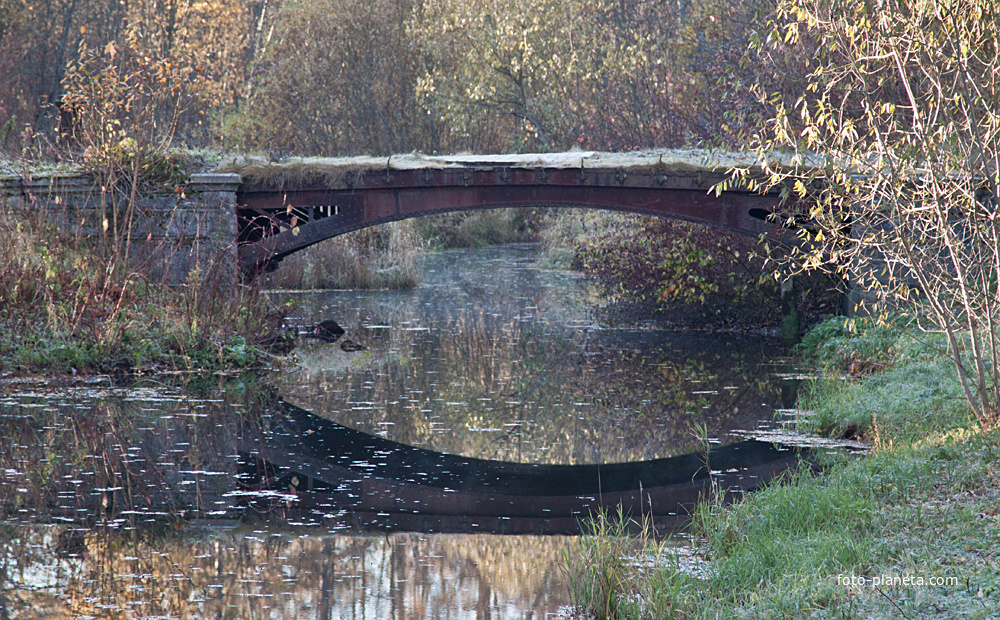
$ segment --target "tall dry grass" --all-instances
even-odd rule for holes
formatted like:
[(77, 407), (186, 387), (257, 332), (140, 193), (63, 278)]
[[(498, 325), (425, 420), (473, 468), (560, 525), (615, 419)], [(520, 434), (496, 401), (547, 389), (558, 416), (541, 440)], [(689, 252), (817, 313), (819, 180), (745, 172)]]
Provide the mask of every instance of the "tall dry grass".
[(426, 248), (440, 249), (476, 247), (537, 240), (537, 210), (520, 208), (485, 210), (434, 215), (385, 224), (360, 230), (327, 240), (285, 258), (277, 270), (267, 277), (265, 286), (282, 289), (317, 289), (338, 288), (361, 289), (397, 289), (415, 286), (420, 278), (416, 260)]
[(419, 281), (417, 262), (423, 247), (423, 241), (416, 233), (412, 220), (404, 220), (363, 229), (326, 240), (283, 259), (277, 270), (267, 276), (265, 286), (282, 289), (318, 289), (339, 288), (362, 289), (399, 289), (415, 286)]
[(543, 220), (540, 234), (543, 250), (543, 263), (550, 267), (583, 270), (582, 253), (596, 234), (606, 234), (610, 232), (624, 232), (641, 217), (633, 214), (611, 211), (583, 209), (560, 209), (550, 211)]
[(457, 212), (426, 216), (414, 220), (415, 229), (430, 247), (442, 249), (476, 247), (531, 241), (536, 241), (538, 237), (539, 210), (528, 208), (503, 208)]
[(215, 275), (225, 265), (209, 265), (192, 271), (184, 285), (173, 287), (147, 279), (118, 246), (101, 244), (97, 238), (63, 232), (46, 220), (42, 210), (11, 211), (4, 205), (0, 211), (0, 371), (97, 372), (125, 373), (176, 369), (201, 370), (240, 367), (259, 363), (273, 346), (282, 344), (281, 312), (254, 288), (220, 289)]

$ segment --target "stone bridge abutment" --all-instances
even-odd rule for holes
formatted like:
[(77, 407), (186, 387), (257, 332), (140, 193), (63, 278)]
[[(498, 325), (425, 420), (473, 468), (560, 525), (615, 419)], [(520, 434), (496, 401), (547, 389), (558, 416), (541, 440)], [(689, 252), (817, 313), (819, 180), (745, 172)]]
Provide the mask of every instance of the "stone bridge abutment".
[(132, 202), (129, 193), (106, 189), (94, 175), (76, 172), (60, 172), (21, 177), (0, 177), (0, 206), (12, 217), (38, 217), (59, 229), (63, 234), (97, 240), (108, 238), (128, 253), (134, 266), (151, 279), (173, 285), (185, 283), (192, 277), (215, 279), (217, 285), (232, 287), (239, 281), (237, 237), (236, 192), (241, 182), (240, 175), (231, 173), (203, 173), (191, 175), (186, 184), (171, 190), (144, 193)]

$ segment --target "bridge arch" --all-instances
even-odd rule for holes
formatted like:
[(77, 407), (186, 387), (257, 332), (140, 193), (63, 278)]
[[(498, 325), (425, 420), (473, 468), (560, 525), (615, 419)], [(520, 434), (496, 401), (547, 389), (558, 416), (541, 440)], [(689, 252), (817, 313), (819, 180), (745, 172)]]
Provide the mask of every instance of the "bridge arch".
[(281, 166), (246, 174), (236, 196), (241, 268), (249, 275), (274, 266), (284, 257), (326, 239), (377, 224), (440, 213), (511, 207), (546, 207), (614, 210), (678, 219), (754, 236), (780, 234), (780, 228), (759, 215), (776, 209), (780, 196), (733, 189), (716, 194), (711, 188), (726, 178), (728, 167), (691, 165), (689, 158), (680, 163), (657, 154), (617, 154), (569, 153), (552, 155), (431, 158), (416, 156), (418, 166), (408, 160), (393, 167), (393, 159), (350, 158), (303, 175), (300, 169), (298, 180), (281, 179)]

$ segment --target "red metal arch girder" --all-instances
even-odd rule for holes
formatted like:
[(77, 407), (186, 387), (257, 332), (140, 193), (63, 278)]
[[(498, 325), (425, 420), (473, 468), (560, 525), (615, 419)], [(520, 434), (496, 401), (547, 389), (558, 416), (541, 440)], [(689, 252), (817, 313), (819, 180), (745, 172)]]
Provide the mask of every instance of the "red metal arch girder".
[(751, 208), (772, 210), (779, 205), (779, 196), (738, 192), (708, 193), (707, 188), (716, 181), (689, 175), (676, 175), (666, 178), (650, 174), (629, 174), (625, 171), (556, 169), (552, 170), (500, 169), (448, 169), (415, 171), (393, 171), (383, 176), (372, 174), (358, 178), (353, 186), (340, 188), (313, 188), (287, 191), (265, 190), (241, 192), (239, 204), (258, 209), (280, 209), (289, 204), (298, 207), (333, 205), (340, 207), (340, 215), (302, 225), (295, 231), (287, 230), (241, 249), (241, 266), (250, 270), (327, 238), (379, 223), (442, 212), (519, 206), (596, 208), (626, 211), (681, 219), (751, 235), (780, 233), (780, 227), (752, 217), (748, 214)]

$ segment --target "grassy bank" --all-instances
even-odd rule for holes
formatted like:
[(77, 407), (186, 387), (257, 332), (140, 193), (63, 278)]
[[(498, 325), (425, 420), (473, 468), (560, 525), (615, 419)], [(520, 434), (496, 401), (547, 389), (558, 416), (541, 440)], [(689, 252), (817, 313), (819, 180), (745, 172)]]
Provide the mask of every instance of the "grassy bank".
[(100, 248), (96, 241), (63, 234), (43, 220), (0, 212), (0, 376), (11, 374), (81, 374), (108, 373), (121, 375), (172, 370), (216, 370), (255, 367), (266, 363), (287, 344), (280, 331), (282, 312), (255, 289), (243, 287), (220, 287), (215, 274), (220, 265), (208, 265), (191, 273), (183, 286), (169, 287), (147, 279), (134, 269), (112, 242)]
[(843, 319), (832, 318), (815, 329), (798, 350), (802, 360), (823, 369), (800, 398), (800, 408), (814, 413), (801, 417), (800, 427), (833, 435), (856, 434), (874, 445), (872, 454), (862, 457), (827, 455), (822, 475), (801, 471), (733, 506), (703, 505), (691, 525), (697, 557), (704, 561), (700, 573), (668, 546), (651, 542), (621, 559), (625, 544), (606, 526), (596, 538), (587, 539), (568, 562), (580, 607), (597, 617), (648, 618), (913, 618), (930, 617), (993, 618), (1000, 612), (1000, 516), (1000, 433), (979, 428), (968, 411), (950, 363), (934, 352), (935, 338), (900, 327), (879, 327), (861, 322), (854, 333), (843, 328)]

